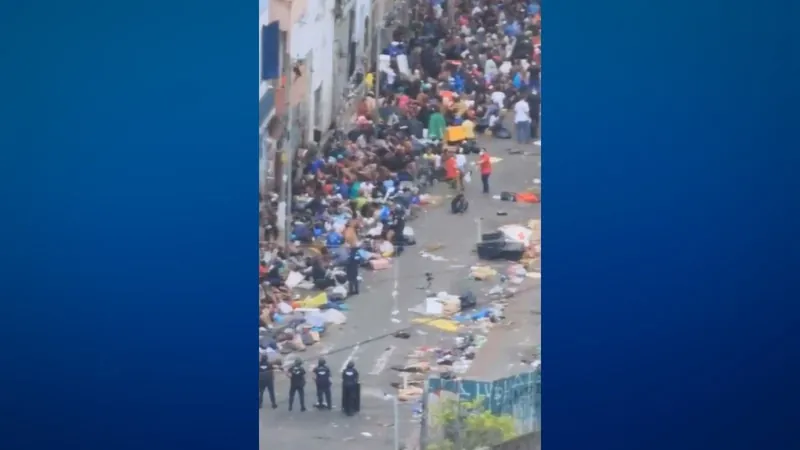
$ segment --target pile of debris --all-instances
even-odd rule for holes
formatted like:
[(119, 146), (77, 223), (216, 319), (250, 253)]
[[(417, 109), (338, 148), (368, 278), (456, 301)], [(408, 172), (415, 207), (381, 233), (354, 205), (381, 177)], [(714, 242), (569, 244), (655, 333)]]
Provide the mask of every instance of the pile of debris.
[(400, 401), (412, 401), (420, 399), (423, 394), (425, 381), (432, 373), (445, 378), (466, 373), (480, 348), (488, 341), (484, 335), (470, 332), (460, 334), (452, 340), (450, 345), (434, 346), (420, 346), (407, 356), (406, 364), (390, 367), (399, 374), (400, 380), (390, 385), (398, 390), (397, 396)]

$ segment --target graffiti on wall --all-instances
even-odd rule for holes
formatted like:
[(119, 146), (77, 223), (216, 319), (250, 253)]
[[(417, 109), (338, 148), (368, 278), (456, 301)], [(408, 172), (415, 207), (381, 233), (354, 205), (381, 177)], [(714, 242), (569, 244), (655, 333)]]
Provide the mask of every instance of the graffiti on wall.
[(493, 381), (459, 380), (432, 378), (428, 381), (428, 394), (437, 394), (444, 391), (458, 395), (459, 399), (463, 401), (472, 401), (482, 398), (486, 408), (496, 415), (512, 415), (517, 421), (520, 428), (529, 430), (541, 428), (541, 372), (537, 370)]

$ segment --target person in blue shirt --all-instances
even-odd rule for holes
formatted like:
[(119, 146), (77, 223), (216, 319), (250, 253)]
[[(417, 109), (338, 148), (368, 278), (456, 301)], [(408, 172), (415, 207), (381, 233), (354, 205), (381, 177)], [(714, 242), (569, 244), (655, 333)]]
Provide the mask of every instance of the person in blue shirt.
[(312, 162), (309, 167), (309, 172), (312, 174), (316, 174), (325, 164), (325, 162), (320, 156), (313, 161)]
[(452, 84), (453, 88), (454, 91), (460, 94), (463, 93), (464, 89), (464, 80), (461, 74), (460, 73), (456, 73), (456, 74), (453, 78)]
[(507, 23), (504, 28), (504, 32), (507, 36), (511, 37), (515, 37), (519, 34), (520, 30), (520, 28), (517, 22), (516, 21), (512, 21), (512, 22)]
[(513, 78), (512, 82), (514, 87), (518, 90), (520, 90), (523, 86), (523, 80), (522, 76), (520, 72), (516, 72)]
[(345, 181), (340, 181), (337, 186), (337, 192), (341, 195), (343, 199), (348, 200), (350, 197), (350, 188), (347, 183), (343, 182)]

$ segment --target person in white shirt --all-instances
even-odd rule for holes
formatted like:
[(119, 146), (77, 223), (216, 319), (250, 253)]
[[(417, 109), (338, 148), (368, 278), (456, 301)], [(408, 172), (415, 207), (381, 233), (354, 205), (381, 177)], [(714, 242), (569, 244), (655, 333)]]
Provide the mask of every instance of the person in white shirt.
[(531, 120), (529, 106), (524, 97), (523, 97), (514, 104), (514, 117), (516, 132), (516, 139), (519, 144), (527, 144), (530, 139), (530, 130)]
[(396, 74), (393, 69), (392, 71), (391, 69), (384, 73), (386, 73), (387, 82), (390, 86), (395, 84)]
[(467, 159), (466, 157), (460, 149), (459, 151), (455, 156), (456, 160), (456, 163), (457, 167), (462, 174), (465, 173), (465, 168), (467, 164)]
[(489, 58), (486, 61), (484, 65), (484, 71), (487, 81), (492, 79), (495, 74), (496, 74), (498, 69), (497, 65), (493, 59)]
[(504, 108), (504, 101), (506, 97), (505, 93), (499, 90), (494, 92), (491, 95), (491, 101), (495, 104), (501, 109)]

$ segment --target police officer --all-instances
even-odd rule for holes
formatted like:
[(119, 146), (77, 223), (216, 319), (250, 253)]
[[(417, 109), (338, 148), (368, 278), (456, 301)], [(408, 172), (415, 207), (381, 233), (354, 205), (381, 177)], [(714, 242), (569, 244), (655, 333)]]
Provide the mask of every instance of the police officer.
[(318, 364), (314, 370), (317, 398), (317, 407), (320, 409), (325, 409), (329, 410), (332, 409), (331, 394), (331, 374), (330, 370), (327, 366), (324, 358), (320, 358)]
[(298, 394), (301, 410), (301, 412), (306, 411), (304, 394), (305, 378), (306, 372), (302, 365), (302, 361), (298, 358), (289, 370), (290, 383), (289, 402), (289, 410), (291, 412), (294, 401), (295, 395)]
[(398, 205), (395, 209), (394, 214), (394, 220), (392, 226), (394, 239), (395, 253), (398, 256), (402, 254), (404, 250), (405, 239), (404, 235), (405, 223), (405, 212), (404, 208)]
[(357, 412), (360, 409), (359, 374), (355, 368), (354, 363), (350, 360), (342, 374), (342, 396), (343, 410), (347, 416), (351, 416)]
[(346, 271), (348, 286), (348, 295), (359, 295), (359, 284), (358, 277), (360, 261), (358, 254), (359, 249), (357, 235), (357, 224), (353, 219), (345, 230), (344, 235), (349, 254), (346, 265)]
[(359, 280), (358, 280), (360, 264), (361, 259), (358, 254), (358, 248), (350, 248), (348, 259), (346, 265), (346, 272), (348, 284), (348, 295), (359, 295)]
[(273, 373), (274, 369), (271, 362), (266, 358), (262, 358), (259, 367), (259, 409), (261, 409), (263, 403), (264, 391), (267, 390), (271, 404), (273, 409), (277, 408), (274, 391), (274, 377)]

